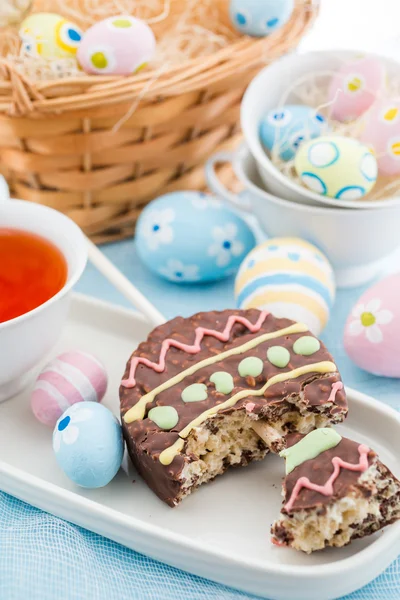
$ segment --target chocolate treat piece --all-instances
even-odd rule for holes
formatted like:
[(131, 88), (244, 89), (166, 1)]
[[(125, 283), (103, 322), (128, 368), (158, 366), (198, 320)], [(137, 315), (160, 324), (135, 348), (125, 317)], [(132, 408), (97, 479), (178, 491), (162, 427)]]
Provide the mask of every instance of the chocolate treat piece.
[[(129, 453), (138, 471), (161, 499), (173, 506), (198, 486), (222, 473), (231, 465), (247, 465), (250, 461), (262, 459), (269, 450), (278, 451), (285, 447), (285, 435), (292, 431), (307, 433), (316, 427), (342, 421), (347, 413), (346, 399), (340, 377), (328, 351), (303, 325), (284, 319), (278, 319), (267, 313), (253, 309), (200, 313), (188, 319), (177, 318), (155, 329), (133, 354), (128, 362), (120, 390), (122, 424)], [(253, 429), (257, 424), (263, 426), (262, 439)]]
[(283, 484), (284, 501), (280, 519), (272, 527), (273, 543), (282, 546), (287, 546), (309, 553), (330, 546), (340, 547), (348, 544), (351, 540), (369, 535), (400, 518), (400, 483), (385, 465), (381, 463), (375, 452), (365, 445), (342, 437), (332, 429), (318, 429), (305, 436), (300, 434), (290, 434), (287, 438), (287, 449), (280, 454), (286, 457), (286, 477)]

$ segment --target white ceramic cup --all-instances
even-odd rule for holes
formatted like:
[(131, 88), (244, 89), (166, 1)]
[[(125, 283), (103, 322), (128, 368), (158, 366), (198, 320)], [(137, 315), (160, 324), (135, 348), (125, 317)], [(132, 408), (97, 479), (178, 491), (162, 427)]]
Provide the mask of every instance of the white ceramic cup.
[(23, 388), (29, 380), (29, 372), (51, 349), (57, 341), (67, 317), (71, 290), (82, 274), (87, 263), (87, 247), (85, 238), (79, 227), (66, 216), (50, 208), (20, 200), (12, 200), (0, 204), (0, 228), (11, 228), (28, 231), (37, 234), (54, 243), (60, 250), (67, 261), (68, 271), (67, 281), (62, 289), (53, 297), (30, 312), (0, 324), (0, 401), (10, 398)]
[[(259, 173), (267, 191), (287, 200), (315, 206), (328, 205), (338, 208), (363, 209), (377, 208), (384, 210), (396, 205), (400, 205), (400, 198), (396, 197), (383, 201), (371, 201), (365, 200), (349, 201), (334, 199), (318, 194), (300, 185), (280, 172), (274, 165), (267, 154), (261, 143), (259, 133), (261, 120), (268, 111), (279, 106), (285, 93), (293, 84), (296, 79), (303, 77), (312, 72), (334, 72), (346, 62), (355, 58), (354, 51), (323, 51), (303, 54), (290, 54), (274, 62), (259, 73), (250, 84), (245, 94), (241, 108), (241, 124), (245, 139), (250, 151), (256, 160)], [(394, 76), (399, 77), (399, 67), (398, 62), (384, 57), (377, 57), (385, 64), (388, 77)], [(298, 98), (289, 95), (284, 104), (299, 103)]]
[[(334, 269), (338, 287), (354, 287), (372, 280), (382, 269), (386, 260), (400, 245), (399, 225), (400, 219), (400, 205), (395, 205), (385, 210), (377, 209), (363, 210), (339, 209), (323, 206), (310, 206), (281, 199), (267, 192), (263, 188), (255, 160), (247, 147), (243, 145), (234, 153), (218, 153), (207, 162), (206, 173), (209, 186), (214, 193), (240, 209), (250, 211), (257, 217), (261, 226), (270, 237), (290, 236), (302, 238), (316, 245), (328, 258)], [(241, 197), (243, 201), (226, 189), (215, 173), (215, 164), (230, 162), (238, 178), (246, 187)]]

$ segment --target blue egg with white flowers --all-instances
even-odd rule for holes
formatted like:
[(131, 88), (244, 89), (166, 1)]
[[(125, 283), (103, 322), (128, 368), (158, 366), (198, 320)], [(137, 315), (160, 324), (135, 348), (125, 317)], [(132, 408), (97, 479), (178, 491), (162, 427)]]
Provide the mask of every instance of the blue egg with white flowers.
[(290, 161), (296, 154), (301, 144), (322, 135), (330, 130), (329, 124), (323, 115), (319, 113), (313, 108), (303, 105), (288, 105), (282, 107), (270, 110), (261, 121), (260, 126), (260, 138), (264, 148), (271, 152), (277, 152), (283, 161)]
[(230, 15), (233, 26), (241, 33), (254, 37), (264, 37), (274, 32), (284, 25), (290, 18), (292, 14), (294, 6), (294, 0), (231, 0), (230, 7)]
[(249, 226), (238, 214), (227, 207), (223, 202), (211, 195), (196, 191), (178, 191), (160, 197), (147, 205), (141, 214), (137, 224), (135, 240), (138, 254), (143, 263), (154, 273), (172, 282), (179, 283), (194, 283), (216, 281), (237, 272), (242, 260), (255, 245), (255, 237)]
[(104, 487), (115, 477), (121, 465), (124, 451), (124, 445), (121, 426), (119, 422), (109, 409), (102, 405), (94, 402), (86, 401), (74, 404), (66, 410), (57, 422), (53, 434), (53, 448), (57, 462), (66, 475), (76, 484), (85, 488), (97, 488)]

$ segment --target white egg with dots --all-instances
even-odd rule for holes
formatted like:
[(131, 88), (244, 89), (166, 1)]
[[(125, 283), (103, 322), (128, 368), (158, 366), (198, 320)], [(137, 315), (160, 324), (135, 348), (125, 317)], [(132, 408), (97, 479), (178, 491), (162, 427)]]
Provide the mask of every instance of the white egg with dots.
[(136, 73), (146, 66), (154, 57), (156, 46), (155, 37), (150, 27), (144, 21), (128, 15), (121, 15), (108, 18), (93, 25), (84, 35), (78, 51), (77, 57), (80, 65), (85, 72), (90, 74), (119, 75), (128, 75)]
[(105, 367), (97, 358), (90, 354), (79, 350), (62, 353), (46, 365), (40, 373), (35, 383), (31, 399), (31, 408), (36, 419), (47, 426), (53, 427), (64, 411), (73, 405), (84, 401), (99, 402), (103, 399), (107, 388), (108, 378)]

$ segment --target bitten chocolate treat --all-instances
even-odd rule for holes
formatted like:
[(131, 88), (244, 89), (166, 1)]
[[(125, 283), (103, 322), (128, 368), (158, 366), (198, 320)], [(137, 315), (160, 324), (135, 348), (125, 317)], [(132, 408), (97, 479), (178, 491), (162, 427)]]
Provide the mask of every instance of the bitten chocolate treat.
[(224, 472), (229, 466), (246, 465), (251, 461), (262, 459), (268, 451), (278, 452), (285, 448), (285, 437), (289, 431), (307, 433), (315, 428), (342, 421), (347, 413), (347, 404), (342, 382), (329, 352), (303, 325), (286, 319), (277, 319), (267, 312), (252, 309), (201, 313), (186, 319), (179, 317), (155, 329), (133, 354), (127, 364), (120, 390), (122, 424), (129, 454), (138, 471), (157, 495), (173, 507), (197, 487)]
[(288, 434), (287, 439), (287, 449), (281, 453), (286, 459), (286, 477), (283, 484), (283, 492), (284, 499), (281, 519), (272, 526), (273, 543), (282, 546), (288, 546), (309, 553), (330, 546), (340, 547), (348, 544), (351, 540), (369, 535), (400, 518), (400, 483), (385, 465), (381, 463), (375, 452), (365, 445), (341, 437), (335, 430), (323, 428), (314, 431), (305, 436), (300, 434)]

